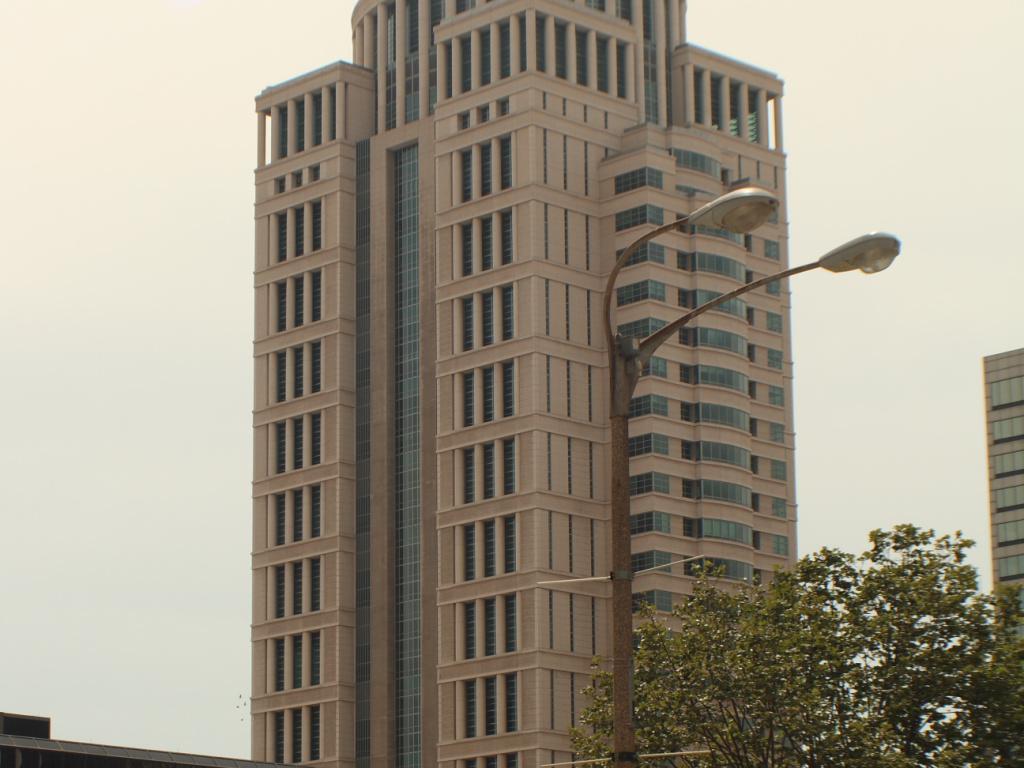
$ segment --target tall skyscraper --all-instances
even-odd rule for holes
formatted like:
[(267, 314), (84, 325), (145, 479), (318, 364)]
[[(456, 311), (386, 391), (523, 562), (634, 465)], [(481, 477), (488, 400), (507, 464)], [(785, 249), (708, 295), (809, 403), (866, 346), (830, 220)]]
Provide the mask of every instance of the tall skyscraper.
[(983, 365), (986, 394), (986, 412), (989, 471), (991, 534), (994, 584), (1009, 583), (1024, 586), (1024, 348), (985, 357)]
[[(781, 144), (781, 82), (775, 75), (686, 43), (684, 0), (493, 0), (364, 0), (353, 13), (353, 63), (336, 63), (268, 88), (257, 97), (253, 543), (253, 758), (369, 768), (529, 768), (570, 758), (569, 727), (578, 720), (592, 655), (609, 656), (609, 583), (544, 587), (538, 581), (606, 574), (610, 569), (608, 387), (602, 306), (604, 283), (618, 252), (646, 232), (739, 185), (760, 185), (784, 198), (785, 159)], [(631, 425), (634, 570), (697, 554), (715, 559), (728, 579), (750, 579), (791, 563), (796, 545), (788, 286), (776, 283), (709, 313), (662, 348), (639, 383)], [(696, 304), (788, 265), (784, 215), (748, 238), (705, 226), (662, 236), (637, 253), (615, 287), (614, 321), (622, 334), (645, 336)], [(686, 565), (638, 575), (634, 592), (661, 610), (690, 588)]]

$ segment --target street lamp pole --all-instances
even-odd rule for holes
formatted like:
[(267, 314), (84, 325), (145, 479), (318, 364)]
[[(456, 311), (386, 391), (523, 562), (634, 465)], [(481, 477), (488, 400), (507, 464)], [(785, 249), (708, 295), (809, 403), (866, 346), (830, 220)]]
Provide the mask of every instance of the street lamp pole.
[(624, 337), (613, 331), (611, 312), (615, 280), (622, 268), (641, 247), (660, 235), (705, 221), (734, 232), (749, 232), (761, 225), (777, 210), (778, 202), (769, 192), (755, 188), (745, 188), (722, 196), (689, 215), (650, 231), (629, 245), (620, 255), (607, 280), (603, 306), (610, 381), (612, 590), (613, 765), (617, 768), (633, 768), (637, 762), (635, 731), (633, 716), (633, 636), (628, 434), (629, 406), (642, 370), (658, 347), (685, 325), (706, 311), (768, 283), (820, 267), (836, 272), (857, 269), (870, 273), (885, 269), (900, 251), (899, 239), (885, 234), (865, 235), (833, 250), (815, 262), (784, 270), (744, 285), (696, 307), (641, 341)]

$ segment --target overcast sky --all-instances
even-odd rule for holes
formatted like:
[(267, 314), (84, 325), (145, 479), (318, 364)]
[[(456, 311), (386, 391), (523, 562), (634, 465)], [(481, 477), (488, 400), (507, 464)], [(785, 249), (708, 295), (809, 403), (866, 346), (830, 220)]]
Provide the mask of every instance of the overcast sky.
[[(141, 0), (105, 1), (1, 0), (0, 5), (0, 152), (0, 252), (2, 258), (0, 421), (0, 710), (52, 715), (54, 737), (247, 757), (249, 688), (252, 263), (252, 178), (256, 139), (252, 99), (265, 86), (350, 55), (350, 3), (305, 0)], [(793, 280), (800, 551), (830, 545), (860, 552), (869, 529), (906, 521), (948, 532), (959, 528), (979, 542), (973, 560), (990, 586), (981, 356), (1024, 346), (1024, 274), (1019, 233), (1024, 154), (1021, 149), (1024, 2), (982, 0), (970, 6), (950, 0), (690, 0), (690, 41), (776, 72), (786, 80), (784, 107), (792, 262), (810, 260), (842, 241), (875, 228), (901, 235), (905, 254), (880, 276), (809, 274)]]

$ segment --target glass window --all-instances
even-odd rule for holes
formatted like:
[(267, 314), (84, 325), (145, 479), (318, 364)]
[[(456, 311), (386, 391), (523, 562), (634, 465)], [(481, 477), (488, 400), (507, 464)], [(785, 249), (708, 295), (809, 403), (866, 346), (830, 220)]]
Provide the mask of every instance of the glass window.
[(989, 388), (992, 408), (1003, 407), (1014, 404), (1024, 402), (1024, 376), (1016, 377), (990, 383)]
[(617, 331), (621, 336), (642, 339), (647, 337), (666, 325), (666, 321), (656, 318), (644, 318), (637, 320), (625, 323), (618, 326)]
[(629, 456), (636, 456), (654, 453), (664, 455), (668, 455), (669, 451), (668, 444), (668, 436), (656, 433), (648, 433), (634, 436), (628, 437), (628, 446)]
[(768, 367), (781, 370), (783, 367), (783, 354), (781, 350), (770, 349), (766, 349), (766, 358)]
[(648, 299), (660, 301), (665, 301), (665, 284), (655, 280), (644, 280), (617, 288), (617, 306), (622, 306)]
[(997, 511), (1011, 510), (1020, 508), (1024, 508), (1024, 484), (1007, 488), (999, 489), (995, 490), (994, 494), (995, 504)]
[(772, 422), (769, 422), (769, 438), (772, 442), (781, 443), (785, 443), (785, 433), (784, 424)]
[(778, 261), (780, 258), (780, 249), (778, 241), (765, 239), (764, 242), (764, 256), (767, 258)]
[(787, 518), (787, 507), (786, 500), (778, 497), (771, 497), (771, 512), (774, 517)]
[(655, 187), (659, 189), (663, 188), (663, 173), (659, 170), (653, 168), (645, 167), (620, 174), (615, 177), (615, 194), (621, 194), (636, 189), (648, 186)]
[(995, 472), (996, 477), (1007, 476), (1017, 474), (1024, 473), (1024, 451), (1015, 451), (1017, 452), (997, 455), (993, 457)]
[(996, 529), (996, 538), (997, 546), (1004, 546), (1016, 544), (1024, 542), (1024, 519), (997, 524)]
[(633, 598), (633, 611), (636, 612), (640, 609), (642, 605), (651, 605), (656, 611), (668, 612), (672, 610), (672, 598), (671, 593), (664, 590), (649, 590), (642, 592), (634, 593)]
[(998, 577), (1000, 581), (1004, 581), (1014, 579), (1018, 579), (1024, 576), (1024, 554), (1019, 555), (999, 558), (996, 561)]
[(775, 480), (785, 481), (787, 478), (787, 473), (786, 462), (784, 461), (772, 459), (770, 462), (770, 477)]
[(630, 477), (630, 496), (640, 495), (653, 492), (664, 493), (669, 493), (669, 476), (662, 473), (654, 472), (650, 472)]
[(770, 312), (766, 312), (766, 328), (771, 331), (781, 333), (783, 330), (783, 320), (782, 315)]
[(751, 546), (753, 542), (753, 529), (749, 526), (726, 520), (710, 518), (698, 519), (698, 537), (723, 539), (737, 542)]
[[(641, 246), (634, 252), (624, 264), (624, 268), (630, 266), (644, 262), (652, 262), (661, 264), (665, 264), (665, 251), (664, 246), (652, 242), (648, 242)], [(616, 259), (620, 257), (625, 249), (619, 249), (616, 253)]]
[(658, 225), (664, 224), (664, 209), (651, 205), (643, 205), (617, 212), (615, 216), (615, 231), (620, 231), (647, 223)]
[(668, 416), (668, 403), (666, 397), (659, 395), (644, 395), (630, 399), (629, 414), (630, 418), (646, 415), (653, 415)]
[(671, 533), (671, 518), (667, 513), (658, 511), (650, 511), (632, 515), (630, 521), (630, 531), (632, 535), (648, 532), (656, 532)]
[(1020, 416), (1007, 419), (1000, 420), (993, 422), (993, 434), (995, 442), (1000, 442), (1018, 439), (1024, 435), (1024, 416)]

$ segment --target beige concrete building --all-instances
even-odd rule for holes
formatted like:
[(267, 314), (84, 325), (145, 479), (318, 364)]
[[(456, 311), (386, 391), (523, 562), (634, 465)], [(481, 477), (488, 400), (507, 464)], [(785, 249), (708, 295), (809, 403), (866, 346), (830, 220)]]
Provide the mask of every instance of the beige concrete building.
[(1006, 583), (1024, 585), (1024, 348), (985, 357), (983, 362), (986, 397), (987, 440), (989, 465), (990, 509), (993, 573), (993, 584)]
[[(371, 768), (529, 768), (570, 758), (568, 731), (581, 711), (592, 656), (609, 654), (608, 584), (590, 582), (571, 590), (538, 588), (537, 581), (608, 573), (608, 387), (601, 307), (604, 283), (618, 251), (651, 228), (742, 184), (759, 184), (786, 198), (779, 78), (686, 42), (685, 0), (492, 0), (362, 0), (353, 12), (353, 63), (334, 63), (267, 89), (257, 97), (253, 543), (253, 759)], [(782, 283), (727, 304), (662, 348), (639, 385), (631, 427), (635, 570), (699, 553), (714, 559), (731, 579), (753, 578), (791, 562), (796, 548), (788, 285)], [(747, 238), (708, 228), (663, 236), (641, 251), (619, 279), (614, 320), (622, 333), (646, 335), (688, 307), (788, 265), (784, 202), (780, 219)], [(687, 570), (676, 566), (637, 577), (634, 591), (663, 610), (690, 587)]]

